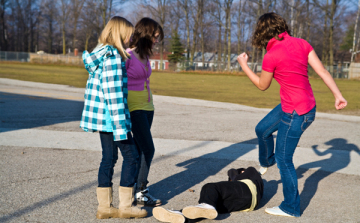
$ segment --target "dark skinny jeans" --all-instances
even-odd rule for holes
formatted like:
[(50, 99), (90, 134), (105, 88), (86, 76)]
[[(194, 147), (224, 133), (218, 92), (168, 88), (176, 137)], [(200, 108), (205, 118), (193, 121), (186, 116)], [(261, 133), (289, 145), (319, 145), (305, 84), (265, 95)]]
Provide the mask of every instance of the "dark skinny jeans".
[(112, 187), (112, 179), (114, 172), (114, 167), (118, 159), (118, 148), (119, 148), (123, 158), (122, 168), (121, 173), (120, 186), (125, 187), (133, 187), (135, 183), (137, 170), (139, 161), (139, 154), (132, 137), (130, 133), (127, 134), (128, 139), (120, 141), (113, 141), (113, 132), (100, 132), (100, 137), (102, 148), (102, 160), (100, 164), (98, 175), (98, 187)]
[(154, 111), (136, 110), (130, 113), (132, 125), (132, 131), (135, 143), (139, 153), (140, 157), (139, 167), (139, 171), (137, 176), (136, 187), (136, 191), (140, 191), (147, 188), (149, 171), (150, 171), (150, 166), (154, 155), (155, 149), (152, 136), (151, 131), (150, 131), (154, 115)]

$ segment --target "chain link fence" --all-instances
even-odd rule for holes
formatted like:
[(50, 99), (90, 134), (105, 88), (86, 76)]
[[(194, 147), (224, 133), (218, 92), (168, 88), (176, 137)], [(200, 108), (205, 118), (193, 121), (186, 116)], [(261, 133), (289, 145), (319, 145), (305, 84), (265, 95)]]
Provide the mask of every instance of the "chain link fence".
[(0, 61), (12, 61), (29, 62), (30, 60), (30, 53), (18, 52), (0, 51)]
[[(198, 62), (193, 62), (186, 60), (178, 63), (176, 71), (195, 71), (218, 72), (241, 72), (242, 70), (240, 66), (237, 61), (230, 63), (230, 68), (228, 67), (228, 63), (223, 61), (219, 62), (204, 62), (206, 63)], [(344, 63), (342, 64), (337, 64), (333, 66), (333, 70), (334, 71), (330, 72), (330, 66), (324, 66), (331, 74), (333, 78), (342, 78), (346, 79), (349, 78), (349, 63)], [(258, 62), (252, 62), (254, 63), (249, 62), (248, 65), (255, 73), (261, 72), (262, 68), (262, 61)], [(308, 71), (309, 77), (319, 77), (313, 69), (309, 66)]]
[(83, 62), (81, 56), (62, 55), (58, 54), (57, 55), (53, 54), (49, 54), (43, 53), (39, 54), (35, 53), (15, 52), (4, 51), (0, 51), (0, 61), (10, 61), (29, 62), (33, 63), (50, 64), (63, 64), (72, 65), (83, 66)]

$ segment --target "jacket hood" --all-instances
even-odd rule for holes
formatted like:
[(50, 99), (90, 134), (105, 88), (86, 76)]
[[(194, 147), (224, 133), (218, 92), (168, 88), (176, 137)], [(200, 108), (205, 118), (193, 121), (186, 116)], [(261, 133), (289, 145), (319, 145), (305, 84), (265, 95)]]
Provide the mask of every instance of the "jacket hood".
[(115, 54), (118, 54), (116, 49), (113, 46), (107, 45), (104, 46), (96, 47), (93, 52), (89, 53), (88, 51), (84, 51), (82, 57), (86, 69), (89, 73), (89, 75), (93, 75), (96, 70), (98, 69), (99, 65), (99, 64), (103, 62), (105, 58), (112, 56)]

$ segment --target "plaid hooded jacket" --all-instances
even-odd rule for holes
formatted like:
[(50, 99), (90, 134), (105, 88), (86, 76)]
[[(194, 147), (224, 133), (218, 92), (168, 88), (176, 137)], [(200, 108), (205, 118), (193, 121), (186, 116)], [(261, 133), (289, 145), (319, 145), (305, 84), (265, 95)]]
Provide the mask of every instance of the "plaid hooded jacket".
[(110, 45), (106, 45), (96, 49), (91, 53), (84, 51), (82, 58), (86, 68), (89, 73), (89, 77), (87, 81), (85, 93), (84, 97), (85, 99), (80, 125), (83, 130), (89, 132), (101, 131), (108, 132), (113, 132), (114, 141), (125, 140), (127, 139), (127, 133), (131, 131), (131, 124), (130, 115), (127, 104), (127, 96), (128, 92), (127, 85), (127, 75), (125, 67), (125, 62), (121, 57), (116, 48)]

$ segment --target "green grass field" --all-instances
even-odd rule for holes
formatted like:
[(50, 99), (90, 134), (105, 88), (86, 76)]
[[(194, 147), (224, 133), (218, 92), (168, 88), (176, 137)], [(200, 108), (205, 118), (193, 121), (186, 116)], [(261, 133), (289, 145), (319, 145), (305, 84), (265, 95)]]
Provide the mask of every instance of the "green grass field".
[[(151, 78), (151, 87), (153, 94), (180, 97), (201, 99), (213, 101), (228, 102), (263, 108), (271, 108), (280, 103), (279, 92), (279, 86), (275, 80), (269, 89), (263, 92), (257, 89), (246, 76), (238, 75), (234, 75), (190, 73), (176, 73), (154, 72)], [(88, 75), (84, 68), (58, 65), (43, 65), (23, 63), (8, 63), (2, 62), (0, 65), (0, 77), (29, 81), (60, 84), (83, 88), (85, 86)], [(347, 80), (339, 79), (335, 81), (342, 92), (344, 97), (348, 100), (348, 107), (342, 111), (336, 111), (334, 107), (334, 99), (330, 91), (326, 86), (321, 79), (310, 78), (317, 103), (317, 110), (323, 112), (342, 114), (356, 115), (360, 116), (360, 80)]]

